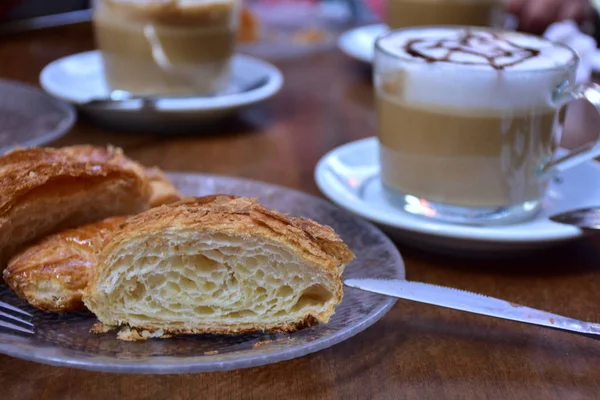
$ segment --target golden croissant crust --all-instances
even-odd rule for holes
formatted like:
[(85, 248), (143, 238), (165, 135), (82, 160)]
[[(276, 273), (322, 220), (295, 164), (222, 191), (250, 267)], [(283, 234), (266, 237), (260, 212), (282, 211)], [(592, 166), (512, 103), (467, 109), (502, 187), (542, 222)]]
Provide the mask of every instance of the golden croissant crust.
[(36, 148), (15, 150), (0, 157), (0, 251), (0, 270), (3, 270), (9, 258), (25, 244), (54, 232), (74, 227), (113, 216), (135, 214), (148, 208), (151, 194), (150, 187), (143, 168), (123, 155), (119, 149), (88, 146), (83, 145), (57, 149), (49, 148)]
[(150, 168), (146, 168), (145, 175), (150, 185), (150, 189), (151, 193), (150, 198), (150, 207), (155, 207), (161, 205), (170, 203), (182, 199), (181, 195), (165, 174), (157, 167), (152, 167)]
[(113, 217), (105, 220), (48, 236), (12, 258), (3, 274), (5, 282), (22, 298), (28, 301), (32, 306), (45, 311), (58, 312), (81, 311), (86, 309), (81, 299), (83, 289), (87, 286), (90, 270), (96, 267), (97, 261), (95, 253), (112, 237), (113, 233), (122, 226), (127, 217)]
[[(81, 293), (88, 281), (89, 271), (96, 266), (96, 253), (119, 227), (124, 223), (127, 217), (112, 217), (101, 221), (53, 234), (26, 246), (24, 251), (16, 254), (10, 261), (3, 275), (6, 282), (18, 295), (35, 307), (44, 311), (59, 312), (80, 311), (86, 309), (81, 299)], [(150, 207), (169, 203), (180, 199), (180, 194), (162, 171), (156, 167), (145, 169), (145, 176), (151, 186)]]
[(182, 334), (206, 333), (227, 334), (257, 331), (291, 331), (320, 322), (327, 322), (343, 296), (341, 276), (344, 266), (355, 256), (332, 229), (307, 219), (294, 218), (263, 207), (253, 199), (217, 195), (185, 200), (152, 209), (130, 218), (106, 245), (98, 257), (98, 267), (93, 273), (82, 297), (86, 305), (105, 326), (126, 326), (119, 338), (133, 340)]

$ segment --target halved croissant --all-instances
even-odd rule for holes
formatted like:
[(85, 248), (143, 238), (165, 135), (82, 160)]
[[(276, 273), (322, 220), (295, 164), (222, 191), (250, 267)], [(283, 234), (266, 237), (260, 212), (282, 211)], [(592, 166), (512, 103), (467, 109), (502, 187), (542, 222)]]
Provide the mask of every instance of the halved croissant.
[(137, 213), (148, 208), (150, 199), (150, 187), (143, 168), (123, 155), (119, 149), (88, 146), (73, 146), (59, 149), (43, 148), (19, 149), (6, 154), (0, 158), (0, 252), (0, 272), (4, 269), (9, 258), (25, 244), (54, 232), (110, 217)]
[(87, 286), (90, 271), (96, 267), (97, 259), (95, 255), (112, 236), (114, 232), (122, 226), (127, 217), (113, 217), (105, 220), (57, 233), (44, 238), (11, 259), (3, 274), (4, 279), (8, 286), (12, 289), (23, 299), (27, 300), (32, 306), (45, 311), (57, 312), (82, 311), (86, 309), (81, 299), (83, 289)]
[(105, 326), (125, 326), (119, 337), (125, 340), (135, 340), (181, 334), (209, 333), (230, 334), (257, 331), (291, 331), (320, 322), (327, 322), (342, 298), (342, 269), (355, 256), (332, 229), (306, 219), (293, 218), (265, 208), (252, 199), (218, 195), (186, 200), (152, 209), (129, 219), (125, 225), (104, 248), (99, 257), (99, 264), (84, 292), (83, 301)]

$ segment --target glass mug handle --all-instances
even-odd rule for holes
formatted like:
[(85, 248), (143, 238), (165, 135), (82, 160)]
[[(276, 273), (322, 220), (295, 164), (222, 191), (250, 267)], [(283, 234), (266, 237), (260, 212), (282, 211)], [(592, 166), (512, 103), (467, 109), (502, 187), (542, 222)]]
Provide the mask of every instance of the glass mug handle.
[[(542, 171), (543, 174), (552, 173), (559, 173), (571, 168), (581, 163), (600, 156), (600, 130), (594, 140), (574, 150), (569, 151), (567, 154), (545, 165)], [(586, 100), (594, 106), (600, 114), (600, 85), (592, 83), (584, 83), (566, 87), (558, 91), (553, 98), (554, 103), (558, 109), (561, 109), (573, 101), (582, 99)]]

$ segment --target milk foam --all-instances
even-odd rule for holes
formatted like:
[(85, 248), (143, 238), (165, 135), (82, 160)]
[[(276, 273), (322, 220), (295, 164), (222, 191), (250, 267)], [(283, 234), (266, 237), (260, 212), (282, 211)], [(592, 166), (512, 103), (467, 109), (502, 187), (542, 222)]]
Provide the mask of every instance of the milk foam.
[(383, 37), (378, 43), (378, 47), (402, 60), (395, 59), (378, 54), (376, 58), (376, 84), (381, 88), (383, 81), (398, 80), (397, 85), (386, 85), (385, 93), (390, 99), (414, 106), (430, 106), (453, 110), (478, 110), (505, 111), (523, 108), (527, 109), (552, 107), (551, 96), (558, 86), (573, 79), (574, 68), (567, 68), (576, 58), (571, 50), (534, 36), (512, 32), (497, 31), (493, 34), (487, 29), (470, 28), (470, 34), (467, 38), (465, 28), (451, 27), (433, 27), (402, 30)]

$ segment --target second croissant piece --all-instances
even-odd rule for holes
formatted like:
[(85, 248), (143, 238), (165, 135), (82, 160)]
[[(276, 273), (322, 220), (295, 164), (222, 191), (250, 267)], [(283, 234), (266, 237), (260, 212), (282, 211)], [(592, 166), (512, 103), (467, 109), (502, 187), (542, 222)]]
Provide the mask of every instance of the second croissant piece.
[(171, 181), (168, 178), (159, 168), (155, 167), (145, 168), (145, 175), (150, 185), (150, 207), (155, 207), (161, 205), (170, 203), (181, 199), (182, 197)]
[(0, 247), (0, 272), (4, 269), (10, 257), (25, 244), (51, 233), (114, 216), (134, 214), (149, 208), (150, 188), (143, 168), (123, 155), (119, 149), (88, 146), (73, 146), (58, 149), (48, 148), (19, 149), (8, 153), (0, 157)]
[[(112, 236), (115, 231), (124, 223), (127, 217), (113, 217), (101, 221), (53, 234), (29, 245), (10, 260), (3, 274), (5, 282), (21, 297), (37, 308), (45, 311), (58, 312), (80, 311), (86, 309), (81, 299), (82, 292), (87, 284), (90, 271), (96, 267), (97, 260), (95, 255)], [(147, 168), (144, 173), (151, 187), (150, 206), (156, 206), (169, 203), (181, 198), (177, 190), (161, 170), (157, 168)]]

